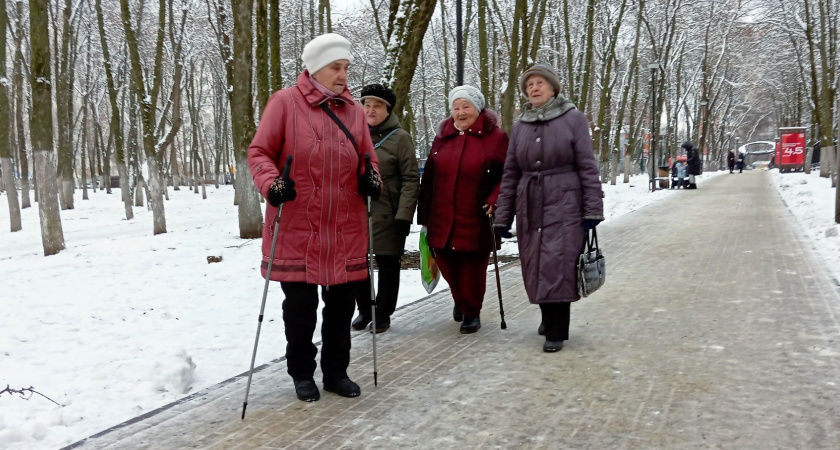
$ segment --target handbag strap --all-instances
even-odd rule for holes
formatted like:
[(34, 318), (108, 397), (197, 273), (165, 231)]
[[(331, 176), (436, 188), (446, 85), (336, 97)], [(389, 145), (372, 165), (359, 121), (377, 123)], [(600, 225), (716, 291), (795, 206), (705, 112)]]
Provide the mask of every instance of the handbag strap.
[(401, 128), (396, 128), (389, 133), (375, 145), (374, 144), (374, 149), (376, 149), (380, 147), (383, 143), (397, 131)]
[(358, 168), (357, 169), (357, 175), (361, 170), (361, 154), (359, 154), (359, 148), (354, 138), (351, 133), (348, 129), (332, 110), (328, 107), (327, 102), (324, 102), (319, 105), (338, 126), (342, 130), (346, 136), (350, 141), (359, 156)]
[(599, 246), (597, 236), (597, 232), (595, 228), (588, 231), (586, 242), (586, 252), (588, 253), (592, 251), (599, 251)]

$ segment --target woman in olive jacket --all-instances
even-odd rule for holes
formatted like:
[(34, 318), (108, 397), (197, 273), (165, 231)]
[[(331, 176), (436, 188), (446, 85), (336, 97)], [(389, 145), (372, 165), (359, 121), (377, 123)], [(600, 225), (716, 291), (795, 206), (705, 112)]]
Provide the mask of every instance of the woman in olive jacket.
[(519, 250), (526, 291), (531, 303), (540, 305), (542, 316), (541, 334), (545, 334), (544, 352), (558, 352), (568, 338), (570, 316), (570, 304), (580, 299), (577, 288), (576, 263), (584, 247), (586, 231), (603, 221), (603, 197), (598, 166), (594, 156), (587, 118), (569, 100), (559, 95), (560, 85), (559, 78), (550, 66), (537, 64), (525, 72), (520, 79), (521, 90), (529, 98), (519, 119), (513, 127), (504, 169), (495, 222), (499, 234), (507, 238), (515, 214)]
[[(390, 326), (390, 317), (395, 311), (399, 290), (401, 266), (400, 262), (416, 208), (419, 184), (419, 173), (416, 155), (411, 135), (401, 127), (399, 120), (392, 111), (397, 99), (392, 90), (380, 84), (374, 84), (363, 87), (360, 100), (364, 107), (365, 117), (379, 162), (379, 169), (383, 184), (381, 197), (371, 203), (371, 216), (373, 232), (373, 251), (378, 272), (378, 288), (376, 292), (376, 333), (386, 332)], [(356, 298), (359, 312), (351, 327), (357, 331), (366, 329), (372, 321), (369, 278), (362, 286)]]

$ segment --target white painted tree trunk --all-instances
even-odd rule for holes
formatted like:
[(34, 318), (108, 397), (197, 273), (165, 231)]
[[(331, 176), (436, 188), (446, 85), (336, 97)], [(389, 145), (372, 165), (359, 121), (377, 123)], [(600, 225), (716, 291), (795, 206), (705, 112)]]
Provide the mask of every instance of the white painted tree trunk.
[(2, 171), (3, 180), (2, 180), (6, 190), (10, 214), (10, 231), (13, 232), (22, 230), (21, 215), (21, 211), (18, 199), (17, 191), (15, 183), (12, 160), (10, 157), (4, 157), (2, 160), (3, 173)]

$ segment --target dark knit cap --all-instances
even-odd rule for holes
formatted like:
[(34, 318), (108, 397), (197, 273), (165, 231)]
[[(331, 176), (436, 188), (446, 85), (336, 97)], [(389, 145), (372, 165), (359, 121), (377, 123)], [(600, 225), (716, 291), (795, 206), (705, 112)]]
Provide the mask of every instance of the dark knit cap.
[(687, 150), (691, 149), (693, 146), (693, 145), (690, 141), (686, 141), (680, 146), (683, 148)]
[(546, 79), (553, 87), (555, 96), (557, 96), (560, 92), (560, 78), (553, 68), (545, 64), (538, 63), (533, 65), (523, 73), (520, 79), (520, 88), (522, 93), (526, 96), (528, 95), (526, 88), (528, 78), (534, 75), (539, 75)]
[(371, 84), (364, 87), (361, 92), (360, 102), (363, 104), (367, 98), (374, 98), (382, 101), (386, 103), (388, 112), (391, 112), (396, 102), (396, 95), (391, 89), (381, 84)]

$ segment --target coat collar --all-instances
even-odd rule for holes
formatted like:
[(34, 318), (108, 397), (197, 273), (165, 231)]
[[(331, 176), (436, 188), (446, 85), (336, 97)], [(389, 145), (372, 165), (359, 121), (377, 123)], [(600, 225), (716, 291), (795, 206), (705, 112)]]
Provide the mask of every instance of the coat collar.
[(401, 128), (401, 124), (395, 114), (391, 113), (382, 123), (374, 127), (368, 127), (372, 135), (379, 135), (379, 137), (383, 136), (388, 133), (397, 128)]
[[(313, 85), (309, 78), (310, 76), (308, 70), (305, 70), (300, 73), (297, 79), (297, 85), (307, 102), (312, 106), (317, 106), (329, 99), (326, 95)], [(345, 90), (339, 95), (333, 98), (333, 99), (342, 101), (349, 104), (354, 102), (352, 95), (346, 86)]]
[[(495, 111), (485, 108), (479, 115), (475, 122), (470, 126), (468, 130), (464, 130), (465, 133), (477, 136), (487, 136), (496, 128), (498, 128), (499, 118)], [(461, 133), (454, 125), (454, 119), (450, 116), (442, 121), (438, 127), (438, 134), (445, 138)]]

